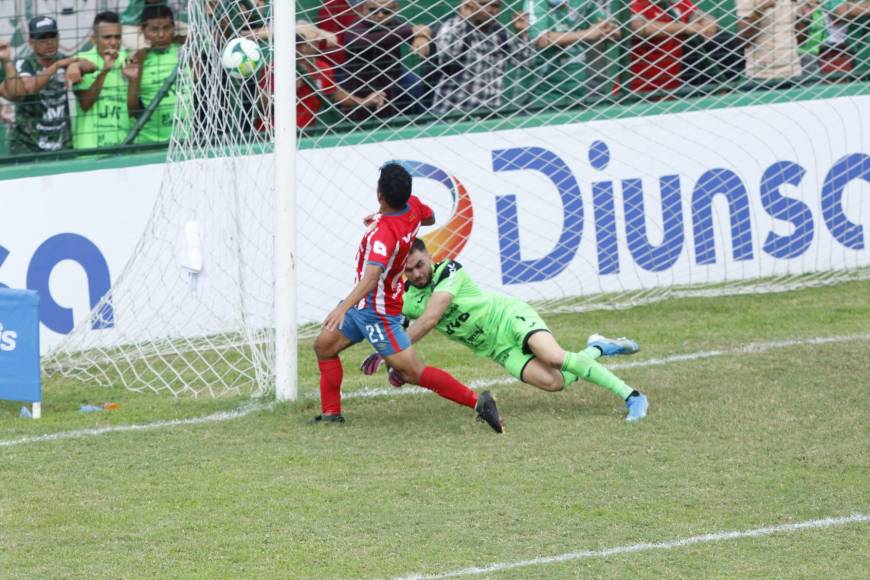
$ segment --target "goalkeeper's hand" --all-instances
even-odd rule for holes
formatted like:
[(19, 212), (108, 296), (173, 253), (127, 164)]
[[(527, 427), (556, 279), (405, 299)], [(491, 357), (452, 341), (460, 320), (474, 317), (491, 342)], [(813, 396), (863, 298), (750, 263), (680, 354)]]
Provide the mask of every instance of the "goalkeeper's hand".
[(403, 386), (406, 382), (400, 373), (394, 368), (390, 367), (388, 372), (388, 376), (389, 382), (393, 387), (399, 387)]
[(366, 375), (371, 375), (375, 374), (384, 362), (383, 358), (379, 353), (374, 353), (365, 358), (360, 367), (361, 371)]

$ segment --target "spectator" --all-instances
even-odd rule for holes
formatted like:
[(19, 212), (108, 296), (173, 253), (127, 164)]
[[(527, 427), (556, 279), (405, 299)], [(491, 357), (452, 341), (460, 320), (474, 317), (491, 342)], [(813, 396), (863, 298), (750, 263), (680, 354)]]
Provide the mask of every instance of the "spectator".
[(413, 51), (425, 56), (431, 36), (430, 30), (427, 26), (411, 25), (400, 19), (397, 14), (399, 6), (395, 0), (366, 0), (362, 10), (362, 17), (345, 34), (345, 60), (342, 66), (341, 88), (349, 94), (359, 99), (376, 92), (384, 93), (386, 99), (384, 105), (377, 109), (357, 106), (351, 103), (348, 112), (352, 119), (363, 120), (375, 115), (381, 118), (418, 112), (417, 103), (419, 95), (413, 82), (403, 78), (405, 71), (401, 63), (401, 46), (406, 43), (410, 44)]
[(480, 108), (497, 108), (503, 104), (504, 80), (508, 65), (528, 66), (535, 55), (526, 33), (514, 35), (497, 20), (502, 8), (501, 0), (462, 0), (458, 14), (451, 17), (442, 24), (434, 40), (437, 51), (437, 62), (441, 76), (434, 90), (433, 103), (433, 113), (442, 114), (458, 111), (470, 111)]
[(798, 8), (793, 0), (736, 0), (739, 34), (746, 44), (746, 75), (752, 79), (787, 79), (801, 75), (800, 60), (797, 49)]
[(833, 17), (834, 23), (848, 23), (847, 42), (853, 58), (853, 74), (860, 80), (866, 80), (870, 72), (870, 0), (826, 0), (825, 7)]
[(148, 47), (138, 50), (125, 69), (125, 73), (129, 81), (127, 87), (127, 108), (131, 117), (139, 117), (159, 96), (159, 101), (149, 118), (142, 127), (136, 138), (135, 143), (168, 142), (172, 135), (173, 118), (177, 96), (177, 82), (171, 81), (164, 95), (160, 95), (169, 79), (178, 67), (180, 46), (174, 40), (175, 30), (174, 13), (166, 4), (149, 4), (142, 10), (141, 23), (142, 32)]
[(698, 9), (691, 0), (631, 0), (631, 28), (635, 35), (632, 41), (630, 90), (640, 92), (678, 89), (682, 84), (684, 45), (686, 40), (697, 36), (704, 40), (713, 40), (718, 30), (715, 19)]
[(587, 84), (587, 52), (591, 45), (607, 45), (621, 36), (618, 26), (604, 15), (593, 0), (524, 0), (524, 11), (528, 16), (530, 36), (540, 50), (539, 61), (532, 91), (538, 99), (548, 102), (567, 100), (573, 104), (593, 92)]
[(3, 68), (7, 77), (4, 84), (6, 97), (15, 102), (15, 121), (11, 141), (11, 153), (16, 154), (55, 151), (71, 147), (71, 121), (65, 79), (67, 67), (74, 66), (78, 59), (74, 57), (65, 57), (58, 52), (59, 40), (56, 20), (46, 16), (38, 16), (29, 21), (29, 45), (32, 51), (31, 56), (17, 60), (13, 68), (9, 62), (8, 44)]
[(315, 49), (321, 56), (331, 63), (333, 62), (331, 57), (334, 51), (340, 49), (338, 42), (338, 38), (334, 33), (321, 29), (306, 21), (296, 20), (296, 34), (302, 37), (303, 40), (313, 44)]
[(70, 70), (70, 78), (77, 101), (77, 108), (74, 133), (74, 145), (77, 150), (117, 145), (123, 142), (129, 130), (129, 118), (127, 106), (127, 89), (122, 71), (128, 53), (121, 49), (121, 27), (118, 14), (107, 11), (98, 13), (94, 19), (92, 36), (93, 48), (78, 55), (84, 62)]
[[(171, 2), (167, 0), (129, 0), (126, 8), (120, 17), (122, 28), (122, 45), (130, 54), (148, 46), (141, 27), (141, 14), (146, 6), (156, 5), (177, 6), (181, 3), (177, 1)], [(174, 12), (176, 17), (174, 34), (176, 42), (183, 43), (188, 31), (186, 24), (178, 19), (178, 14)]]
[(821, 5), (821, 0), (810, 0), (799, 7), (798, 36), (798, 50), (802, 72), (806, 74), (818, 74), (820, 70), (820, 51), (827, 38), (827, 27), (824, 15), (824, 10)]
[(7, 76), (13, 77), (17, 75), (15, 71), (14, 64), (11, 59), (12, 57), (12, 51), (8, 42), (4, 41), (0, 41), (0, 98), (4, 98), (7, 96), (6, 89), (5, 80)]
[(852, 61), (848, 47), (848, 23), (837, 18), (825, 7), (827, 3), (823, 2), (823, 13), (825, 20), (827, 38), (820, 49), (819, 57), (821, 74), (849, 72), (852, 70)]
[[(616, 78), (618, 73), (613, 68), (618, 59), (618, 48), (614, 42), (597, 42), (587, 46), (585, 54), (586, 69), (586, 85), (591, 95), (606, 96), (612, 93), (617, 85)], [(613, 0), (593, 0), (601, 13), (610, 20), (612, 15), (611, 5)], [(622, 29), (620, 33), (622, 37)]]
[(335, 46), (321, 45), (320, 49), (324, 51), (324, 57), (337, 67), (343, 64), (345, 57), (344, 51), (345, 41), (345, 35), (348, 29), (360, 19), (360, 11), (365, 0), (326, 0), (322, 7), (318, 10), (316, 24), (320, 30), (333, 34), (338, 42)]
[[(313, 129), (334, 105), (361, 107), (376, 109), (383, 107), (385, 100), (385, 93), (374, 91), (362, 97), (350, 95), (335, 83), (335, 67), (316, 47), (320, 42), (310, 42), (298, 33), (297, 25), (296, 98), (296, 120), (298, 129)], [(271, 103), (272, 87), (274, 80), (271, 68), (267, 67), (261, 77), (260, 82), (261, 107), (265, 114), (257, 121), (256, 129), (260, 131), (270, 130), (272, 123)], [(338, 116), (334, 116), (329, 122), (338, 122)]]

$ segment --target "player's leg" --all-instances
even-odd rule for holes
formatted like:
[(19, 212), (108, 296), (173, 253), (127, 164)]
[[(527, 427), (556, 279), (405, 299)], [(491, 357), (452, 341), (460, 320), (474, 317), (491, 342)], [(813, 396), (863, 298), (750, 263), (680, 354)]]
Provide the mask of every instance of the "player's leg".
[(631, 387), (606, 368), (599, 364), (596, 360), (600, 355), (599, 349), (595, 347), (588, 347), (580, 352), (569, 352), (564, 350), (549, 332), (536, 332), (528, 336), (526, 343), (532, 354), (544, 365), (553, 369), (557, 369), (565, 373), (566, 381), (572, 375), (602, 387), (612, 392), (625, 402), (629, 412), (627, 419), (632, 421), (641, 419), (647, 415), (648, 403), (646, 397)]
[(393, 368), (409, 383), (424, 387), (447, 399), (467, 407), (474, 408), (478, 400), (478, 394), (461, 383), (444, 370), (424, 365), (413, 348), (410, 344), (407, 348), (385, 357), (386, 362)]
[(566, 379), (563, 374), (555, 369), (544, 364), (536, 358), (531, 358), (521, 373), (521, 380), (525, 383), (546, 391), (553, 392), (560, 391), (564, 389), (566, 385)]
[(313, 423), (330, 422), (344, 422), (341, 413), (341, 385), (343, 378), (343, 371), (339, 353), (353, 344), (362, 340), (362, 334), (356, 323), (355, 316), (350, 310), (340, 331), (322, 329), (314, 343), (314, 350), (317, 358), (320, 375), (321, 414), (314, 418)]
[(411, 342), (401, 325), (401, 316), (396, 316), (393, 320), (383, 322), (382, 326), (389, 339), (386, 344), (373, 344), (378, 352), (384, 357), (385, 361), (409, 383), (418, 385), (434, 392), (442, 397), (475, 410), (479, 419), (489, 424), (497, 433), (503, 433), (503, 425), (493, 397), (489, 391), (484, 391), (479, 395), (447, 372), (439, 368), (424, 365), (411, 345)]
[[(492, 360), (504, 367), (509, 374), (520, 381), (543, 390), (552, 392), (562, 390), (567, 384), (562, 372), (545, 365), (529, 352), (523, 350), (521, 346), (514, 345), (499, 352)], [(577, 378), (572, 376), (569, 382), (573, 382)]]

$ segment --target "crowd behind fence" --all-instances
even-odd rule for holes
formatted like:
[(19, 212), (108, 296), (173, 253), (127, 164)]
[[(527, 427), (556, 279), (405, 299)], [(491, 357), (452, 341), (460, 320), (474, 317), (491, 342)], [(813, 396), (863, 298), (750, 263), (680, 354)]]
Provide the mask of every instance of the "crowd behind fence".
[[(501, 0), (309, 0), (297, 5), (296, 49), (297, 125), (301, 136), (333, 135), (388, 126), (447, 123), (589, 109), (614, 103), (671, 102), (689, 98), (870, 81), (870, 0), (517, 0), (508, 5)], [(17, 25), (7, 39), (0, 35), (0, 160), (29, 161), (66, 152), (125, 151), (124, 146), (161, 147), (186, 123), (199, 123), (200, 112), (209, 106), (196, 84), (179, 81), (184, 75), (197, 75), (204, 50), (219, 51), (231, 38), (244, 37), (258, 44), (266, 63), (251, 77), (240, 82), (227, 75), (220, 78), (231, 114), (242, 112), (241, 134), (268, 134), (272, 120), (270, 37), (270, 8), (268, 0), (200, 0), (210, 40), (198, 39), (189, 66), (179, 68), (182, 53), (190, 47), (187, 2), (162, 0), (117, 0), (113, 10), (81, 12), (71, 26), (67, 10), (14, 14)], [(178, 100), (190, 99), (193, 114), (172, 126)]]

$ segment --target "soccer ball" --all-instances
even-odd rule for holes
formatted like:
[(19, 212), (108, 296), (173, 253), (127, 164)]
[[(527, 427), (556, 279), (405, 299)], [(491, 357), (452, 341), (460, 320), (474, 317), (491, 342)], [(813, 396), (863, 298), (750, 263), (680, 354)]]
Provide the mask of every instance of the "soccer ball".
[(245, 38), (236, 38), (229, 41), (224, 48), (221, 57), (221, 62), (222, 66), (230, 76), (239, 79), (245, 79), (251, 77), (260, 67), (262, 60), (262, 55), (258, 46), (255, 42)]

